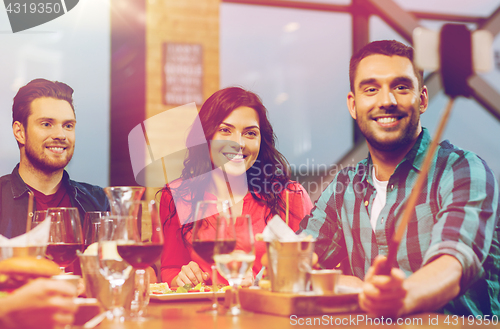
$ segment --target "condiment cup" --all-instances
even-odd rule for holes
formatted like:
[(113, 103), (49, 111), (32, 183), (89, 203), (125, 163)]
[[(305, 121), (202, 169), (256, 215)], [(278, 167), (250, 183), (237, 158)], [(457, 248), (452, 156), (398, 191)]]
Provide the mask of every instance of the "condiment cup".
[(338, 289), (338, 281), (342, 272), (341, 270), (332, 270), (325, 269), (321, 270), (311, 270), (311, 281), (313, 290), (315, 294), (323, 295), (326, 294), (336, 294)]

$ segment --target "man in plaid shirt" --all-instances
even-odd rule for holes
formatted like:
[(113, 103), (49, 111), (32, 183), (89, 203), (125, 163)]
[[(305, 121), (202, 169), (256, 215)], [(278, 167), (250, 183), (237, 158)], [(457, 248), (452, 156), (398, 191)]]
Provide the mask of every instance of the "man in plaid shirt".
[(455, 314), (500, 314), (499, 291), (500, 258), (498, 213), (499, 193), (495, 177), (484, 161), (475, 154), (458, 148), (446, 141), (440, 143), (397, 254), (397, 268), (392, 269), (390, 275), (379, 275), (380, 270), (388, 251), (388, 245), (405, 203), (408, 199), (421, 168), (430, 140), (428, 131), (421, 127), (420, 116), (428, 107), (428, 93), (421, 74), (413, 65), (413, 49), (395, 41), (376, 41), (367, 45), (351, 58), (350, 69), (351, 91), (346, 99), (349, 110), (367, 141), (370, 155), (355, 167), (347, 168), (338, 173), (333, 181), (322, 194), (311, 214), (302, 221), (300, 230), (316, 238), (316, 252), (323, 267), (332, 268), (342, 261), (345, 274), (351, 274), (350, 281), (362, 287), (359, 299), (360, 307), (374, 316), (397, 316), (419, 312), (436, 311)]

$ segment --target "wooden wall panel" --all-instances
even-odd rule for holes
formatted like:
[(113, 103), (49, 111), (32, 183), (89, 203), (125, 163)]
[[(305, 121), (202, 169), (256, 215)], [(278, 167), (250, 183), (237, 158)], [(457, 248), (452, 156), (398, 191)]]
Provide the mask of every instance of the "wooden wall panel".
[[(220, 0), (148, 0), (146, 6), (146, 119), (175, 107), (171, 105), (165, 105), (162, 98), (163, 78), (162, 72), (163, 48), (165, 43), (182, 43), (201, 44), (203, 53), (203, 96), (204, 100), (219, 89), (219, 12)], [(165, 130), (160, 129), (153, 131), (148, 131), (149, 144), (164, 143)], [(158, 188), (147, 188), (147, 199), (153, 199)], [(169, 134), (176, 133), (180, 136), (184, 132), (169, 132)], [(157, 173), (148, 172), (147, 175), (152, 175)], [(196, 104), (198, 108), (203, 104)], [(178, 170), (182, 168), (181, 162)]]
[(146, 49), (145, 42), (146, 28), (144, 20), (139, 18), (145, 16), (145, 0), (111, 0), (111, 37), (110, 122), (110, 186), (136, 186), (131, 164), (128, 148), (128, 135), (132, 128), (145, 119), (145, 76)]

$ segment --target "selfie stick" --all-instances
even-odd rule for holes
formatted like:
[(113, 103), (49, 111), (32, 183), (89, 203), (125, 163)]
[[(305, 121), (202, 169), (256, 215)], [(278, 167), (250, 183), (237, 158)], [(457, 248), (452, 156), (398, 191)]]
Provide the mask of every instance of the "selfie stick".
[(450, 98), (439, 123), (437, 130), (428, 150), (419, 175), (406, 204), (399, 224), (393, 234), (389, 243), (387, 259), (382, 265), (376, 273), (380, 275), (390, 275), (391, 269), (397, 262), (397, 251), (412, 215), (423, 185), (425, 181), (436, 150), (442, 134), (449, 118), (454, 101), (457, 96), (462, 96), (469, 97), (471, 91), (466, 80), (473, 74), (472, 57), (472, 49), (471, 34), (465, 25), (451, 24), (447, 24), (443, 26), (440, 35), (440, 46), (439, 50), (440, 56), (441, 77), (445, 92)]

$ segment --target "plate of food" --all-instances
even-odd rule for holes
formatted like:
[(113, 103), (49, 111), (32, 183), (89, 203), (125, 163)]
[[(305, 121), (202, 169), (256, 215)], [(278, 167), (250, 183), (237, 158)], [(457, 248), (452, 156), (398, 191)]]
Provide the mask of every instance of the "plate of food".
[[(200, 299), (210, 299), (213, 295), (212, 291), (212, 287), (208, 285), (200, 284), (194, 287), (190, 284), (187, 284), (181, 287), (170, 289), (167, 283), (155, 283), (150, 285), (150, 299), (154, 300), (167, 301), (189, 300)], [(216, 294), (217, 298), (224, 297), (225, 291), (230, 288), (230, 286), (219, 284)]]

